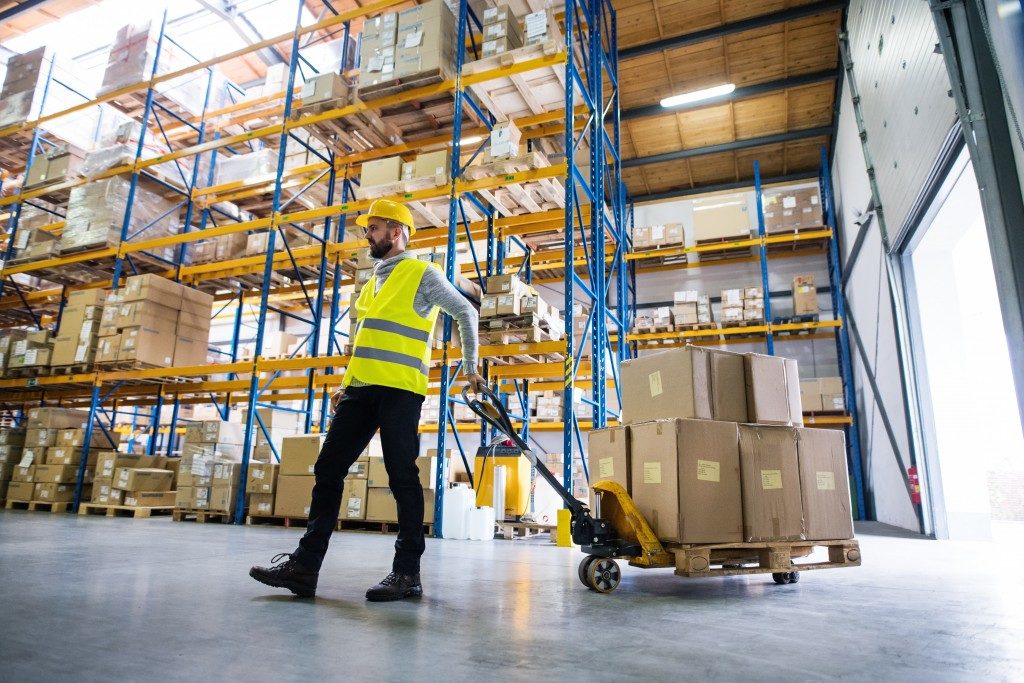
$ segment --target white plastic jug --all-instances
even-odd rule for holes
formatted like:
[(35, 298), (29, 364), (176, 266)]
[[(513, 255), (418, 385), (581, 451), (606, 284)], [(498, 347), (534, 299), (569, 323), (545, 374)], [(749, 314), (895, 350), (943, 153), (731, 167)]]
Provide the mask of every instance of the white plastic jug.
[(469, 521), (469, 539), (478, 541), (489, 540), (493, 540), (494, 536), (495, 521), (493, 508), (488, 506), (470, 509), (468, 517)]
[(494, 512), (494, 519), (497, 521), (504, 521), (506, 504), (506, 466), (502, 465), (497, 465), (494, 467), (492, 504)]
[(460, 539), (464, 540), (469, 538), (469, 513), (475, 502), (475, 494), (470, 488), (464, 485), (456, 485), (445, 492), (443, 502), (442, 537), (449, 539)]

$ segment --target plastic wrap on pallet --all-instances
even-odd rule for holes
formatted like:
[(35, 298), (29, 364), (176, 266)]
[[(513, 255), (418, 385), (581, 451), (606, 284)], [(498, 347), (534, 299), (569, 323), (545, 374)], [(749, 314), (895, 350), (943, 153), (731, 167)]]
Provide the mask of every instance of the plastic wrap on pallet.
[(93, 177), (107, 170), (121, 166), (131, 165), (135, 162), (136, 146), (127, 143), (97, 149), (88, 153), (82, 163), (81, 170), (82, 175), (86, 177)]
[(38, 116), (45, 76), (44, 66), (51, 57), (45, 46), (26, 53), (12, 56), (6, 63), (6, 71), (3, 88), (0, 92), (0, 127), (17, 124)]
[[(60, 241), (61, 252), (110, 246), (118, 244), (126, 208), (130, 182), (123, 177), (111, 177), (71, 189), (64, 229)], [(129, 234), (133, 233), (148, 225), (144, 239), (176, 234), (179, 226), (178, 212), (173, 210), (175, 202), (166, 199), (142, 187), (137, 187), (133, 204)], [(155, 254), (164, 258), (173, 258), (174, 246), (158, 249)]]
[(218, 160), (215, 184), (220, 185), (274, 173), (276, 169), (277, 159), (277, 151), (268, 148), (247, 154), (240, 154), (223, 158)]

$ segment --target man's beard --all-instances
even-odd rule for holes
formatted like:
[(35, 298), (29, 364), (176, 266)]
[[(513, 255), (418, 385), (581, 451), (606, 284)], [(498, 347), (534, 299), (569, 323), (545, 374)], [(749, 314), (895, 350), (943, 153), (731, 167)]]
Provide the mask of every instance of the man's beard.
[(370, 253), (373, 258), (378, 259), (384, 258), (391, 250), (393, 246), (393, 242), (389, 239), (383, 239), (380, 241), (370, 241)]

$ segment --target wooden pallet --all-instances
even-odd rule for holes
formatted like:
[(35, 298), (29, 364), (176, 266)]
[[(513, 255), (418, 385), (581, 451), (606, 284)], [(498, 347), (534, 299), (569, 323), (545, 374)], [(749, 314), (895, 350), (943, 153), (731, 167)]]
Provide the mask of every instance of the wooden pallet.
[(7, 500), (5, 507), (8, 510), (48, 511), (54, 513), (67, 513), (74, 504), (70, 502), (30, 501)]
[(155, 515), (171, 514), (174, 509), (172, 506), (142, 506), (138, 507), (130, 506), (98, 504), (94, 503), (81, 503), (78, 512), (79, 516), (94, 515), (102, 515), (108, 517), (148, 518)]
[(49, 376), (52, 370), (47, 366), (23, 366), (25, 367), (9, 368), (5, 370), (5, 377), (13, 379), (24, 379), (34, 377)]
[(553, 525), (546, 525), (530, 522), (502, 521), (498, 521), (496, 537), (500, 537), (506, 540), (513, 540), (523, 538), (529, 538), (548, 533), (553, 533), (557, 527)]
[(687, 324), (678, 324), (677, 322), (674, 326), (675, 331), (680, 332), (719, 329), (719, 323), (715, 322), (711, 322), (707, 323)]
[(668, 244), (648, 245), (638, 246), (634, 245), (633, 250), (634, 253), (641, 253), (652, 256), (656, 255), (661, 251), (665, 251), (678, 249), (684, 247), (684, 243), (676, 243), (674, 244)]
[[(353, 153), (391, 146), (402, 142), (399, 131), (385, 121), (373, 110), (367, 109), (341, 118), (322, 121), (303, 126), (311, 135), (337, 154), (343, 156)], [(340, 98), (305, 107), (294, 115), (297, 118), (304, 114), (319, 113), (348, 106), (351, 102)], [(357, 103), (359, 99), (353, 98), (352, 103)]]
[(233, 513), (221, 512), (214, 512), (206, 510), (194, 510), (178, 508), (172, 508), (172, 520), (176, 522), (190, 521), (194, 521), (198, 523), (217, 522), (227, 524), (231, 524), (233, 520)]
[[(398, 532), (399, 526), (397, 522), (391, 521), (339, 519), (335, 529), (342, 531), (387, 534), (393, 534)], [(423, 526), (425, 535), (429, 535), (433, 533), (433, 525), (426, 522)]]
[(788, 324), (794, 324), (815, 322), (816, 323), (820, 321), (820, 314), (805, 314), (786, 317), (777, 317), (773, 319), (773, 325)]
[(294, 526), (305, 528), (307, 522), (307, 518), (257, 514), (250, 513), (246, 517), (246, 524), (254, 526), (259, 525), (282, 526), (286, 528), (290, 528)]
[(60, 366), (50, 366), (50, 374), (55, 376), (64, 375), (69, 375), (86, 374), (92, 371), (92, 363), (81, 363), (83, 364)]
[(698, 256), (699, 261), (710, 261), (733, 258), (742, 255), (747, 256), (756, 252), (757, 247), (753, 245), (742, 245), (738, 246), (734, 243), (753, 239), (753, 235), (748, 233), (747, 235), (740, 235), (723, 238), (696, 240), (694, 246), (701, 247), (700, 251), (695, 252)]
[(386, 97), (410, 90), (440, 83), (450, 77), (444, 69), (439, 68), (430, 71), (426, 71), (409, 78), (394, 79), (371, 85), (359, 85), (357, 94), (359, 98), (366, 102)]
[[(525, 117), (564, 108), (564, 94), (566, 82), (564, 61), (553, 65), (471, 84), (469, 89), (486, 110), (495, 114), (500, 121)], [(496, 55), (472, 61), (464, 65), (463, 76), (481, 73), (548, 56), (553, 56), (564, 52), (564, 41), (553, 36), (550, 40), (534, 45), (524, 46)]]
[[(849, 540), (748, 543), (669, 546), (668, 550), (675, 554), (676, 574), (687, 577), (726, 576), (813, 570), (857, 566), (861, 566), (861, 557), (858, 540)], [(796, 562), (796, 560), (808, 557), (815, 548), (827, 548), (829, 560), (822, 562)]]

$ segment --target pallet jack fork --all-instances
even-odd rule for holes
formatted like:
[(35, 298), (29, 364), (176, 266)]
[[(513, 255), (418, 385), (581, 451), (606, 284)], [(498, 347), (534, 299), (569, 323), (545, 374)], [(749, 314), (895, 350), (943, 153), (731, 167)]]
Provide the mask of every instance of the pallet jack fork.
[(486, 400), (469, 397), (468, 386), (463, 389), (462, 397), (471, 410), (510, 439), (534, 466), (536, 471), (560, 496), (566, 508), (570, 510), (572, 539), (586, 555), (579, 567), (579, 578), (585, 585), (598, 592), (610, 592), (617, 587), (622, 575), (614, 559), (619, 558), (628, 560), (631, 565), (648, 568), (674, 566), (673, 555), (666, 551), (624, 488), (616, 482), (601, 479), (592, 485), (600, 497), (600, 515), (596, 520), (586, 505), (568, 493), (516, 431), (507, 412), (497, 396), (485, 387), (480, 395)]

